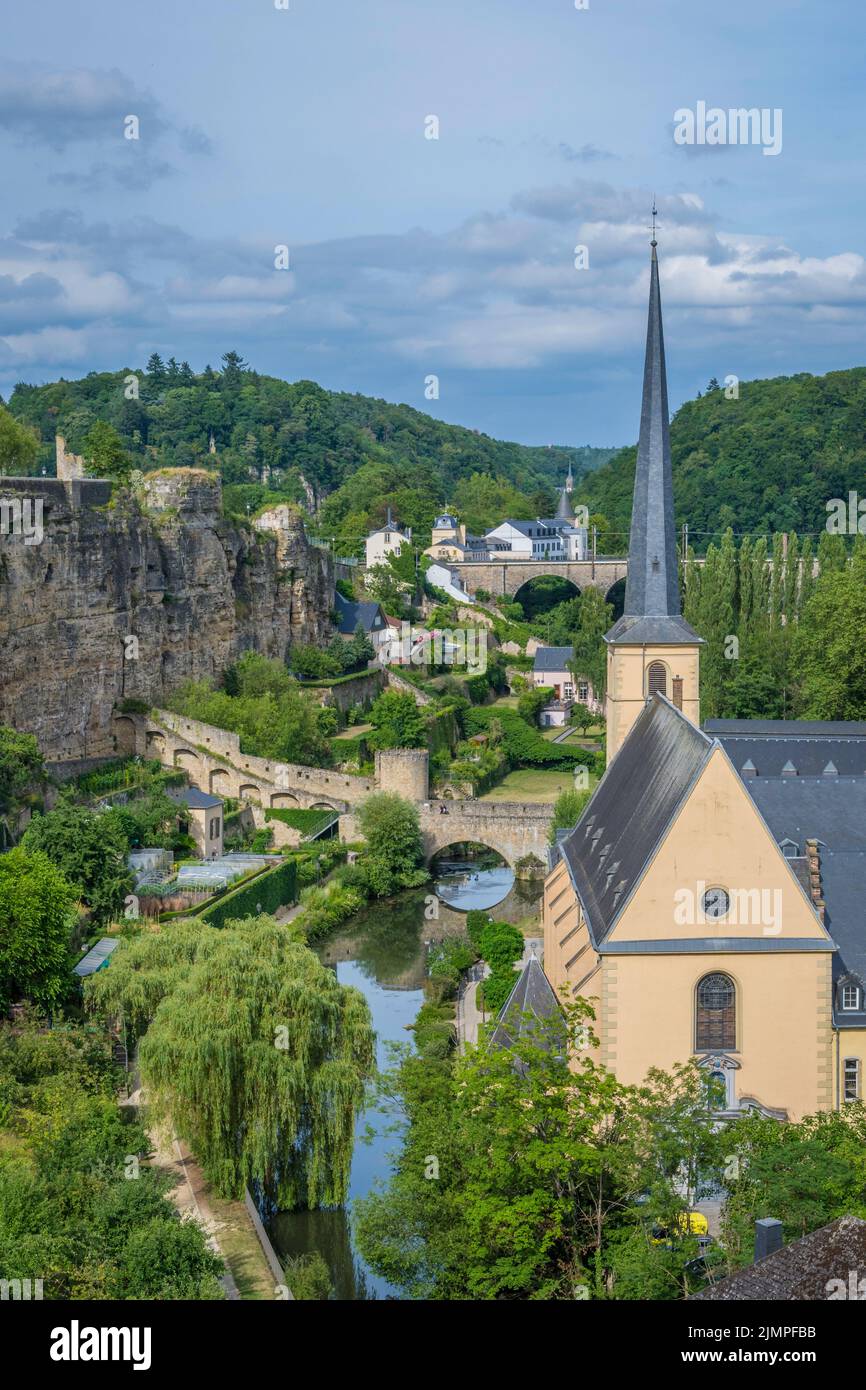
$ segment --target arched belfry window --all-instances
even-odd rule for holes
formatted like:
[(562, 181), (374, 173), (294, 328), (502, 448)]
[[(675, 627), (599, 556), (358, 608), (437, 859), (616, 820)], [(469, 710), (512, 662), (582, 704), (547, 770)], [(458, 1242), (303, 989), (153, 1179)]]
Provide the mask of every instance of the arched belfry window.
[(696, 1051), (730, 1051), (736, 1049), (736, 991), (732, 980), (726, 974), (714, 973), (703, 977), (697, 986), (696, 1011), (696, 1032), (695, 1045)]
[(647, 695), (651, 696), (657, 693), (667, 696), (668, 690), (667, 669), (662, 662), (655, 661), (650, 664), (647, 671)]

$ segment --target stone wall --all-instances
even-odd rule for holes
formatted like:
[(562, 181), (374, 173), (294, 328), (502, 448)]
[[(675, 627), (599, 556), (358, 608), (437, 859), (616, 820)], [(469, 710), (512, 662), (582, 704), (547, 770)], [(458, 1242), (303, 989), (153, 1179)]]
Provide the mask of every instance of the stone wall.
[(111, 485), (101, 480), (0, 479), (0, 496), (28, 496), (44, 500), (42, 543), (26, 545), (22, 536), (0, 535), (0, 722), (34, 734), (47, 761), (60, 762), (115, 754), (112, 710), (131, 696), (157, 706), (186, 679), (215, 679), (248, 648), (282, 660), (291, 642), (328, 640), (334, 589), (331, 555), (308, 544), (300, 513), (285, 517), (281, 535), (235, 523), (221, 515), (219, 481), (203, 470), (162, 470), (146, 477), (138, 497), (125, 490), (111, 494)]

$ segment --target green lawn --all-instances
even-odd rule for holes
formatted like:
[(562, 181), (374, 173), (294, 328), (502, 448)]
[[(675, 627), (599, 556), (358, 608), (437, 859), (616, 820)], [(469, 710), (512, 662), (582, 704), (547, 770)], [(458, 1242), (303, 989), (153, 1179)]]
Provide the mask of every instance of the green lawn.
[[(485, 801), (522, 801), (555, 802), (561, 792), (574, 789), (573, 775), (569, 772), (555, 771), (544, 769), (527, 768), (512, 771), (496, 786), (479, 799)], [(591, 774), (589, 780), (590, 789), (594, 788), (598, 779)]]

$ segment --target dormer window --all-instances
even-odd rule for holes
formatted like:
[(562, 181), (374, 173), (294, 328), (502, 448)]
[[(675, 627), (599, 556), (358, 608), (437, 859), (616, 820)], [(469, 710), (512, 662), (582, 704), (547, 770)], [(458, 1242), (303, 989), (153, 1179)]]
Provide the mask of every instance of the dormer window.
[(795, 858), (799, 856), (799, 847), (797, 843), (790, 839), (786, 839), (781, 842), (781, 846), (783, 853), (786, 858)]
[(860, 1007), (860, 988), (855, 984), (845, 984), (842, 988), (842, 1007), (843, 1011), (857, 1011)]

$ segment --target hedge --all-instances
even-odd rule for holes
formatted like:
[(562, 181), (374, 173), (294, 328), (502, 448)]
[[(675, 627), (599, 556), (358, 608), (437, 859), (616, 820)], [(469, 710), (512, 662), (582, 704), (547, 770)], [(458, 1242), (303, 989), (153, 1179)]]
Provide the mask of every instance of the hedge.
[(305, 836), (311, 836), (317, 834), (323, 830), (338, 816), (338, 812), (333, 810), (272, 808), (266, 811), (265, 816), (266, 822), (276, 820), (292, 828), (296, 829)]
[(228, 921), (257, 915), (259, 904), (263, 913), (271, 913), (280, 907), (297, 901), (297, 865), (293, 859), (288, 859), (274, 868), (228, 892), (201, 912), (189, 914), (199, 916), (211, 926), (222, 927)]

